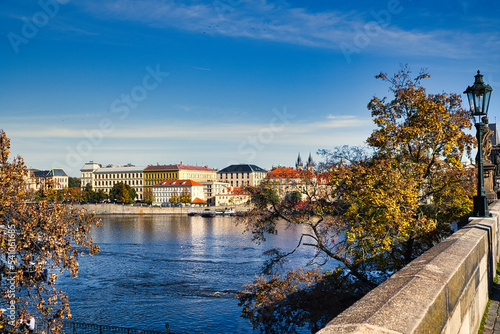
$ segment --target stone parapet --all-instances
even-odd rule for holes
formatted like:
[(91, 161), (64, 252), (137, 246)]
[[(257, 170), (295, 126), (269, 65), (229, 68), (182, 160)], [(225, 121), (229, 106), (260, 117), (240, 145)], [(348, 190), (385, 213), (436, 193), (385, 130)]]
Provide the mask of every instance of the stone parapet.
[(469, 224), (429, 250), (396, 273), (389, 279), (335, 318), (317, 334), (344, 333), (444, 333), (448, 334), (463, 333), (477, 333), (483, 313), (485, 309), (499, 256), (499, 222), (500, 200), (490, 204), (491, 218), (472, 218)]
[[(133, 205), (111, 204), (106, 204), (102, 203), (100, 204), (72, 204), (73, 207), (86, 210), (91, 213), (94, 213), (100, 215), (157, 215), (182, 214), (184, 215), (189, 213), (202, 211), (206, 209), (205, 207), (151, 207), (147, 204), (142, 206), (137, 204)], [(229, 208), (233, 208), (237, 211), (245, 211), (247, 207), (241, 206), (232, 206)], [(221, 209), (222, 210), (227, 208), (227, 206), (218, 207), (212, 206), (208, 208), (211, 210)]]
[(203, 208), (174, 207), (150, 207), (146, 205), (142, 206), (138, 205), (131, 206), (133, 205), (109, 204), (84, 204), (80, 205), (72, 205), (76, 208), (81, 208), (99, 215), (118, 214), (125, 215), (150, 214), (155, 215), (178, 214), (186, 214), (191, 211), (203, 210)]

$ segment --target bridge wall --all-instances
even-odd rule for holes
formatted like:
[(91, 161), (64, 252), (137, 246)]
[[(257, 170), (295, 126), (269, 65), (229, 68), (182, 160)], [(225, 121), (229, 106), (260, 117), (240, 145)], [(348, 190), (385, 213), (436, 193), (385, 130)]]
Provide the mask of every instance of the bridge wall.
[(477, 333), (485, 309), (499, 256), (499, 222), (500, 200), (489, 206), (493, 218), (472, 218), (469, 224), (413, 261), (348, 309), (335, 318), (317, 334), (344, 333), (444, 333), (448, 334), (463, 333)]

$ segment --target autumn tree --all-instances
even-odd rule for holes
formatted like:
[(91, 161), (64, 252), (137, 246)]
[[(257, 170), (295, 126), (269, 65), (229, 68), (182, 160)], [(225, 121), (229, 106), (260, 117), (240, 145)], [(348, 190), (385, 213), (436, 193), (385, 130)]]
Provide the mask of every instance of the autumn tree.
[(191, 203), (191, 193), (186, 189), (184, 189), (181, 193), (179, 197), (179, 202), (189, 204), (187, 203)]
[(179, 198), (178, 194), (174, 194), (169, 198), (169, 202), (173, 204), (174, 203), (178, 203), (180, 200), (180, 196)]
[(82, 197), (83, 202), (88, 203), (96, 202), (95, 201), (95, 192), (92, 187), (91, 183), (87, 183), (83, 192)]
[(71, 187), (66, 189), (64, 198), (66, 202), (81, 202), (83, 199), (83, 193), (80, 187)]
[[(367, 106), (377, 127), (367, 141), (368, 149), (346, 147), (321, 151), (326, 157), (321, 173), (313, 177), (303, 177), (302, 198), (299, 202), (291, 197), (279, 198), (272, 183), (249, 188), (253, 208), (240, 220), (253, 235), (254, 241), (264, 242), (267, 234), (276, 234), (277, 224), (300, 225), (306, 229), (299, 241), (288, 250), (271, 249), (266, 252), (269, 258), (264, 267), (264, 275), (247, 285), (238, 296), (244, 317), (263, 333), (295, 333), (299, 327), (308, 327), (313, 333), (343, 309), (338, 307), (322, 308), (320, 304), (310, 308), (318, 285), (328, 287), (319, 290), (323, 301), (337, 301), (345, 308), (433, 245), (452, 233), (452, 225), (464, 219), (471, 211), (475, 184), (473, 180), (474, 171), (463, 167), (460, 161), (463, 154), (470, 154), (475, 139), (464, 131), (471, 127), (468, 112), (462, 109), (460, 96), (455, 94), (428, 94), (420, 81), (430, 76), (422, 71), (413, 79), (407, 65), (392, 77), (382, 73), (375, 77), (389, 84), (392, 99), (373, 97)], [(297, 272), (281, 272), (278, 266), (301, 247), (313, 247), (316, 251), (310, 263), (331, 269), (318, 274), (318, 267)], [(303, 302), (290, 302), (298, 297)]]
[(122, 182), (119, 182), (114, 185), (111, 190), (109, 196), (110, 200), (115, 201), (121, 203), (129, 204), (133, 203), (135, 199), (137, 196), (136, 192), (133, 188), (126, 184)]
[(68, 270), (73, 278), (78, 275), (78, 258), (86, 248), (91, 255), (100, 251), (89, 236), (90, 228), (100, 224), (100, 220), (84, 211), (56, 203), (50, 204), (45, 200), (28, 201), (26, 182), (28, 174), (22, 158), (18, 156), (10, 162), (9, 157), (10, 141), (4, 131), (0, 131), (0, 226), (0, 249), (3, 254), (0, 260), (0, 283), (2, 303), (7, 310), (3, 315), (2, 326), (13, 329), (17, 320), (31, 314), (45, 318), (56, 332), (60, 328), (62, 319), (71, 317), (68, 297), (55, 286), (59, 273)]
[(144, 202), (150, 205), (155, 201), (155, 198), (153, 192), (151, 188), (144, 188), (143, 194), (144, 198)]
[[(402, 265), (410, 261), (443, 238), (451, 234), (451, 225), (470, 213), (472, 209), (471, 197), (474, 191), (473, 170), (464, 168), (461, 158), (464, 153), (470, 155), (475, 139), (463, 130), (471, 128), (470, 113), (461, 107), (461, 96), (456, 94), (427, 94), (425, 88), (421, 86), (421, 80), (430, 76), (424, 70), (414, 79), (410, 78), (411, 73), (406, 65), (391, 78), (382, 73), (376, 77), (390, 84), (390, 90), (394, 97), (391, 101), (374, 97), (368, 105), (377, 128), (368, 139), (367, 143), (376, 150), (376, 160), (387, 161), (387, 170), (409, 184), (410, 197), (401, 203), (413, 203), (410, 207), (400, 206), (401, 212), (408, 215), (400, 220), (402, 234), (396, 234), (390, 244), (390, 249), (401, 257)], [(369, 205), (367, 198), (365, 203), (358, 205), (359, 209), (351, 208), (350, 216), (367, 219), (362, 211)], [(359, 238), (357, 232), (353, 237)], [(391, 207), (388, 211), (394, 211)]]

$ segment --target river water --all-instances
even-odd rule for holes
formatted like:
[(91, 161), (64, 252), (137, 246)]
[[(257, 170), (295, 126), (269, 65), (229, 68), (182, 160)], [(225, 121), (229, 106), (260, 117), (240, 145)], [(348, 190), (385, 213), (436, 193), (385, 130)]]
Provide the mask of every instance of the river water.
[[(270, 236), (264, 244), (258, 245), (251, 241), (251, 234), (243, 233), (243, 227), (236, 225), (233, 218), (224, 217), (208, 218), (167, 215), (169, 216), (105, 216), (101, 227), (92, 231), (93, 240), (102, 248), (99, 255), (81, 257), (79, 278), (72, 279), (67, 275), (62, 275), (58, 284), (61, 289), (68, 294), (74, 321), (163, 331), (167, 322), (174, 333), (252, 333), (251, 323), (240, 317), (241, 310), (234, 295), (246, 283), (251, 282), (264, 263), (263, 251), (274, 246), (291, 251), (304, 231), (299, 225), (292, 228), (280, 227), (277, 235)], [(312, 254), (312, 249), (303, 249), (289, 262), (288, 267), (298, 267), (305, 264)]]

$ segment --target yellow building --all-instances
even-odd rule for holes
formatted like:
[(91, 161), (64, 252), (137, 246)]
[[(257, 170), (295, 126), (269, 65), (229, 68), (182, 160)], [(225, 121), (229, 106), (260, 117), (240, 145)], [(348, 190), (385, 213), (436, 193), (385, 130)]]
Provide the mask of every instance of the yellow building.
[(181, 162), (180, 164), (168, 165), (150, 165), (144, 169), (144, 187), (150, 187), (164, 180), (190, 180), (201, 183), (201, 182), (216, 181), (217, 177), (217, 172), (205, 166), (197, 166), (185, 165)]

